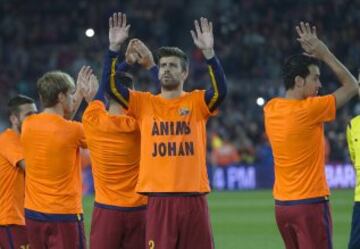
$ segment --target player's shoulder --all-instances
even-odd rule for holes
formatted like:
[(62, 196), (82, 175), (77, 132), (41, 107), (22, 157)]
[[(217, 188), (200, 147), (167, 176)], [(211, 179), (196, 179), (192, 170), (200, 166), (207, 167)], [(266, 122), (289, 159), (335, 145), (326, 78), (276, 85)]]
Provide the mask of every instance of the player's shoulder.
[(146, 92), (134, 90), (129, 90), (129, 92), (130, 96), (141, 97), (150, 97), (157, 96), (155, 95), (150, 92)]
[(98, 100), (93, 100), (95, 101), (91, 101), (86, 108), (83, 114), (82, 120), (83, 118), (83, 120), (91, 116), (97, 115), (98, 113), (106, 111), (106, 109), (105, 105), (102, 101)]
[(332, 101), (335, 101), (335, 96), (330, 94), (329, 95), (319, 96), (317, 96), (309, 97), (303, 100), (302, 102), (306, 105), (325, 103)]
[(197, 89), (194, 90), (190, 92), (185, 92), (189, 95), (187, 96), (198, 97), (204, 97), (205, 93), (205, 90)]
[(18, 137), (17, 133), (11, 129), (9, 128), (6, 129), (1, 132), (0, 133), (0, 141), (7, 141), (15, 138)]
[(287, 104), (287, 100), (284, 98), (279, 97), (275, 97), (269, 100), (268, 100), (264, 106), (264, 110), (265, 112), (273, 110), (278, 110), (278, 108), (281, 104), (281, 106), (286, 106)]
[(356, 116), (350, 120), (349, 125), (348, 123), (349, 127), (349, 128), (360, 127), (360, 115), (358, 115)]

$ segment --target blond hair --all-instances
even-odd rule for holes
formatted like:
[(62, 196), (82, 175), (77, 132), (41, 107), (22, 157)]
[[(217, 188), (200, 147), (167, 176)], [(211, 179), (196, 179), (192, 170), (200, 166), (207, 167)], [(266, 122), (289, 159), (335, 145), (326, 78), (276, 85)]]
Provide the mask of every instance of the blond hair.
[(74, 79), (68, 74), (64, 72), (60, 71), (51, 71), (46, 73), (38, 79), (37, 84), (38, 93), (39, 93), (41, 101), (44, 107), (51, 107), (55, 106), (58, 102), (58, 94), (62, 93), (65, 94), (70, 90), (74, 90), (75, 86)]

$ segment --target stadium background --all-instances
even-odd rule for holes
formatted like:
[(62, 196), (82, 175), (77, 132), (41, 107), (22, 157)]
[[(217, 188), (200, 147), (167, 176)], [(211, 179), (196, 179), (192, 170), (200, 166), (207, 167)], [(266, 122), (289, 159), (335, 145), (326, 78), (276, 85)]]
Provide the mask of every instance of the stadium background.
[[(209, 82), (206, 65), (199, 51), (195, 50), (189, 31), (195, 18), (205, 16), (214, 22), (216, 51), (222, 62), (229, 83), (229, 94), (218, 116), (208, 123), (208, 156), (209, 170), (215, 189), (226, 190), (269, 188), (272, 183), (271, 151), (263, 131), (262, 104), (268, 100), (284, 93), (281, 77), (281, 65), (287, 56), (301, 51), (296, 39), (295, 25), (303, 19), (317, 25), (319, 35), (343, 63), (357, 76), (360, 59), (360, 34), (358, 30), (360, 19), (360, 1), (340, 0), (314, 0), (310, 1), (276, 0), (196, 0), (192, 1), (138, 0), (69, 1), (59, 0), (46, 1), (36, 0), (23, 1), (17, 0), (2, 0), (0, 4), (0, 130), (7, 126), (6, 105), (8, 98), (18, 93), (22, 93), (38, 99), (36, 92), (36, 79), (47, 70), (59, 69), (68, 72), (76, 78), (77, 73), (82, 65), (91, 65), (100, 79), (103, 54), (107, 47), (107, 18), (112, 12), (120, 10), (126, 13), (131, 27), (131, 37), (141, 38), (152, 50), (164, 45), (178, 46), (186, 51), (191, 59), (190, 77), (186, 84), (187, 89), (206, 88)], [(283, 248), (273, 217), (273, 204), (270, 190), (253, 191), (241, 192), (218, 192), (209, 196), (216, 244), (220, 248)], [(339, 111), (336, 121), (326, 126), (328, 178), (334, 188), (351, 188), (354, 184), (354, 176), (349, 163), (344, 127), (350, 118), (360, 113), (359, 98), (355, 98)], [(336, 190), (333, 194), (335, 248), (344, 248), (348, 238), (351, 214), (352, 190)], [(149, 73), (136, 67), (131, 72), (136, 76), (136, 89), (156, 92), (156, 85), (150, 84)], [(331, 92), (338, 86), (336, 79), (326, 67), (322, 67), (322, 95)], [(85, 211), (88, 216), (91, 211), (92, 195), (85, 197)], [(90, 179), (88, 163), (84, 162), (84, 177)], [(91, 192), (90, 180), (84, 182), (85, 192)], [(85, 31), (90, 28), (96, 32), (92, 37), (85, 36)]]

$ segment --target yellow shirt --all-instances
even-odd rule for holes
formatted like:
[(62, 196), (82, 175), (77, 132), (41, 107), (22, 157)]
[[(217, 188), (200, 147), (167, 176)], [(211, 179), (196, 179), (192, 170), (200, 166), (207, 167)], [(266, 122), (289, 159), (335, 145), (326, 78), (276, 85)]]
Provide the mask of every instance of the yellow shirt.
[(356, 201), (360, 201), (360, 115), (352, 119), (347, 127), (347, 139), (349, 150), (350, 156), (354, 166), (356, 175), (355, 200)]

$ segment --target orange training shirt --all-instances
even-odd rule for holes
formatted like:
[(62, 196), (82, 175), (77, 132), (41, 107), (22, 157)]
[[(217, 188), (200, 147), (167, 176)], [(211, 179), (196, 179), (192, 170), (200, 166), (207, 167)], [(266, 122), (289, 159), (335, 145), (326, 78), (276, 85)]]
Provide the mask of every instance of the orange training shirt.
[(59, 115), (47, 113), (41, 113), (28, 117), (24, 122), (22, 128), (21, 140), (23, 147), (26, 166), (25, 201), (25, 208), (30, 210), (52, 214), (75, 214), (82, 213), (81, 167), (79, 151), (80, 147), (86, 147), (84, 132), (81, 123), (66, 120)]
[(273, 99), (267, 103), (264, 109), (265, 121), (265, 128), (273, 151), (275, 172), (275, 182), (273, 190), (274, 198), (278, 200), (295, 200), (326, 196), (330, 194), (326, 179), (325, 172), (324, 132), (323, 123), (329, 121), (334, 120), (336, 115), (336, 107), (335, 98), (332, 94), (321, 97), (311, 97), (303, 100), (299, 100), (280, 98)]
[(82, 119), (86, 138), (90, 153), (95, 186), (95, 201), (102, 204), (124, 207), (135, 207), (147, 204), (147, 197), (140, 195), (135, 192), (135, 187), (138, 179), (140, 156), (140, 133), (136, 121), (131, 117), (124, 115), (112, 115), (108, 114), (102, 101), (95, 100), (90, 103), (85, 112)]
[(20, 225), (25, 225), (24, 212), (24, 194), (25, 190), (24, 181), (24, 171), (16, 164), (23, 159), (23, 154), (19, 136), (13, 129), (8, 129), (0, 134), (0, 206), (0, 225), (9, 225), (13, 224)]
[(167, 99), (163, 98), (159, 95), (155, 96), (149, 93), (130, 91), (128, 114), (135, 117), (137, 119), (141, 133), (141, 152), (139, 180), (136, 188), (138, 192), (209, 192), (210, 190), (207, 173), (206, 164), (206, 123), (208, 118), (211, 114), (205, 102), (204, 97), (205, 91), (197, 91), (184, 92), (182, 96), (172, 99)]

